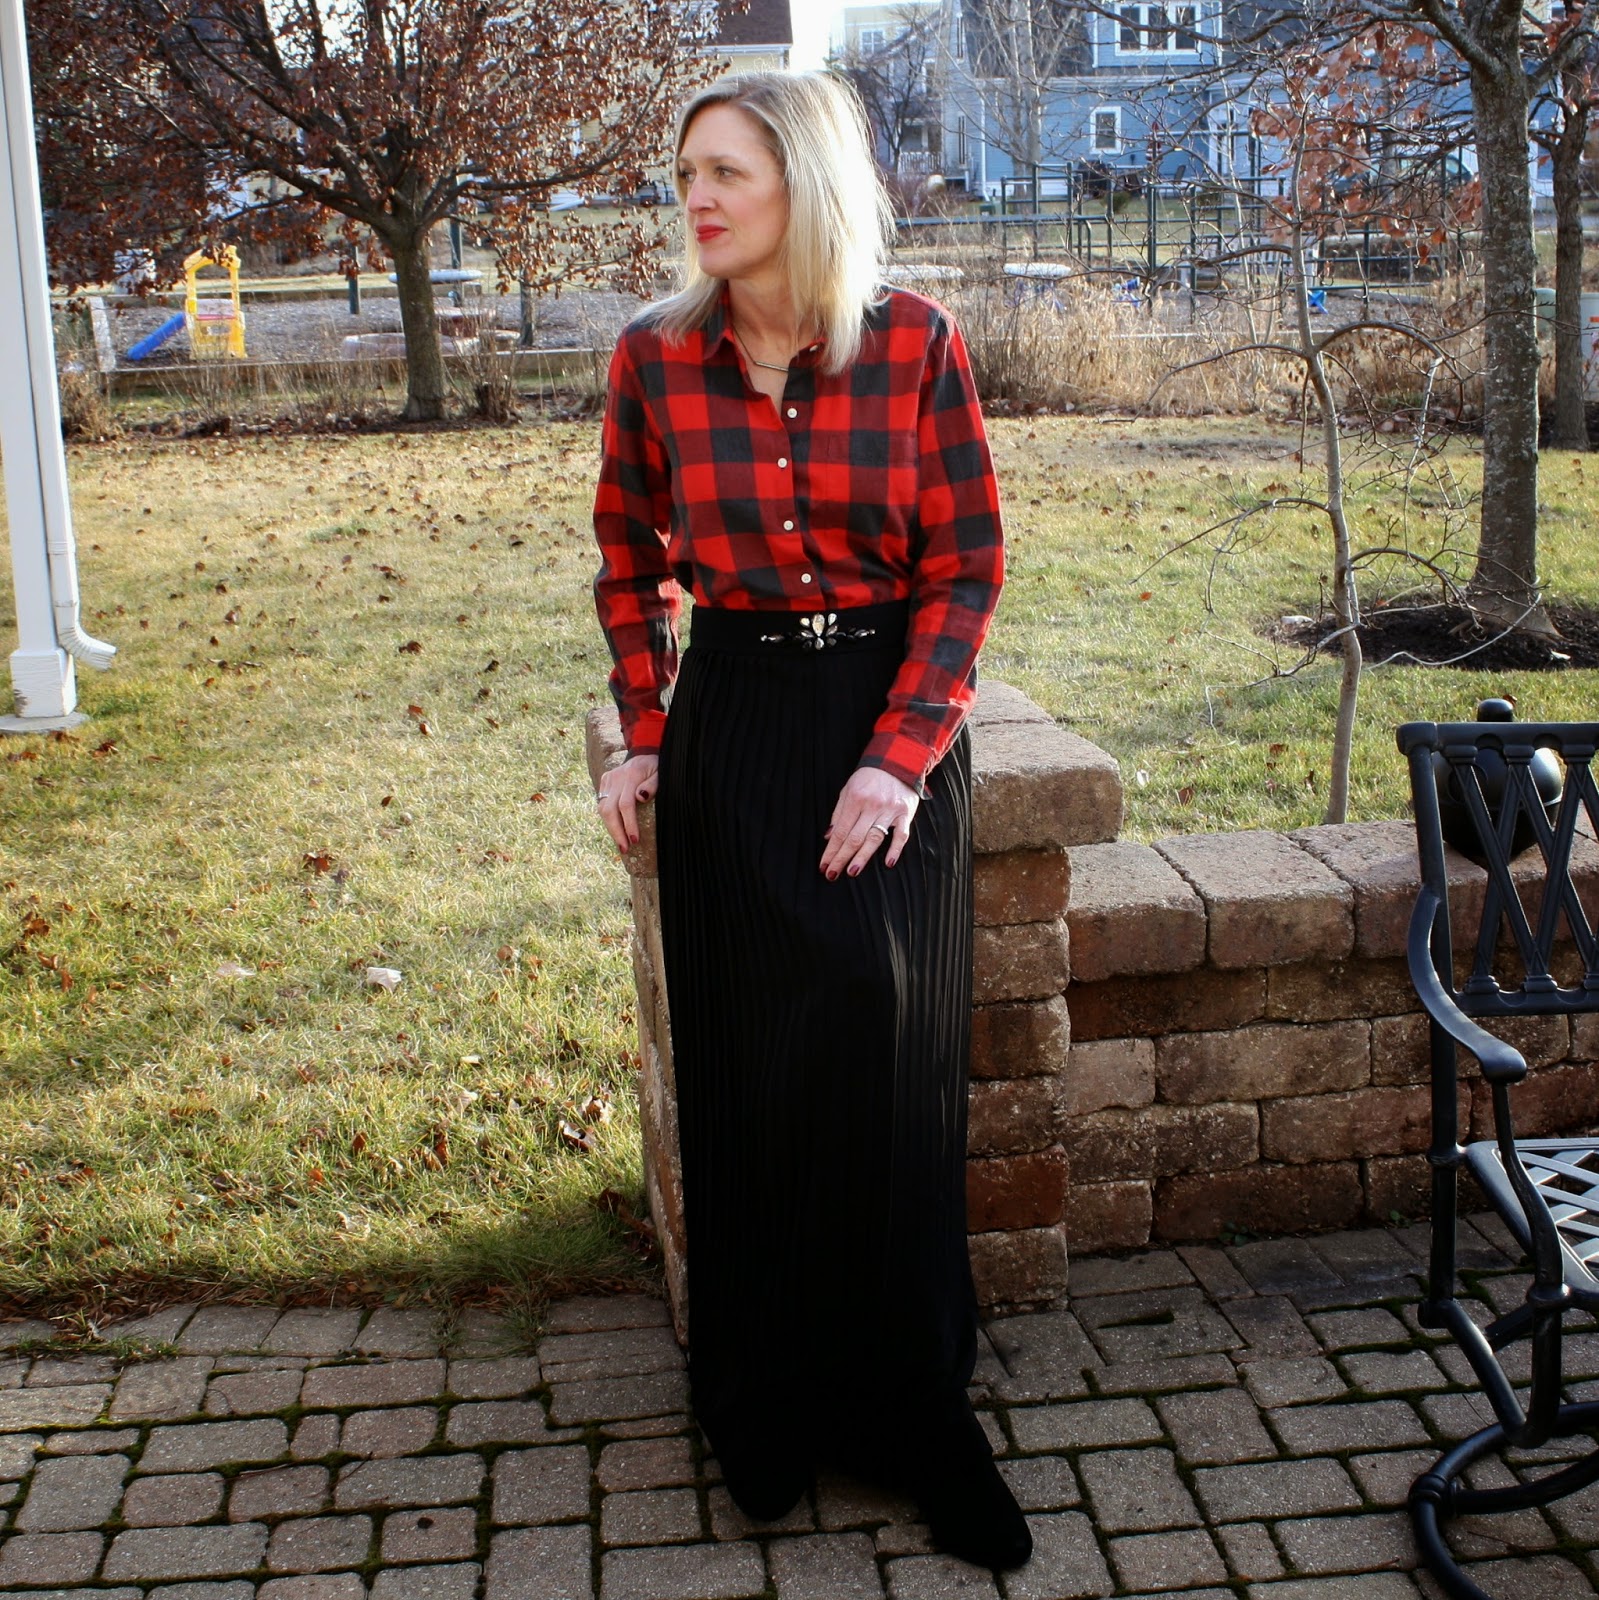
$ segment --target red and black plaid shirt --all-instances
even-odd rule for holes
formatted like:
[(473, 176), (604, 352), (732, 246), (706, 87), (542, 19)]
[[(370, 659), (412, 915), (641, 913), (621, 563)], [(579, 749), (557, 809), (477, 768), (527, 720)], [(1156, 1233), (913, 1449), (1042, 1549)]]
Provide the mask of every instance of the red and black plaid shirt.
[(974, 663), (999, 595), (1004, 561), (997, 489), (966, 350), (948, 312), (922, 296), (897, 289), (869, 313), (860, 357), (835, 377), (818, 370), (820, 344), (795, 355), (779, 406), (751, 387), (728, 324), (726, 292), (704, 329), (673, 345), (652, 328), (635, 324), (623, 332), (611, 364), (594, 522), (603, 562), (595, 583), (597, 609), (615, 661), (610, 681), (630, 753), (658, 750), (665, 720), (660, 700), (677, 669), (676, 625), (685, 588), (698, 604), (731, 609), (809, 612), (909, 599), (912, 611), (905, 658), (860, 764), (882, 768), (916, 788), (951, 743), (975, 696)]

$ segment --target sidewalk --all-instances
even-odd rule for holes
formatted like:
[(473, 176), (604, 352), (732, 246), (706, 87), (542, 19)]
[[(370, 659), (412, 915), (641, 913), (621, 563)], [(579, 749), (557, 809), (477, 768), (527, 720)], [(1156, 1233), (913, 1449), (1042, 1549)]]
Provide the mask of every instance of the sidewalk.
[[(533, 1350), (515, 1349), (497, 1318), (469, 1312), (446, 1350), (426, 1312), (179, 1307), (105, 1332), (171, 1348), (152, 1361), (26, 1353), (0, 1362), (0, 1495), (10, 1509), (0, 1553), (0, 1594), (135, 1600), (796, 1600), (1032, 1600), (1177, 1594), (1196, 1600), (1410, 1600), (1440, 1592), (1417, 1578), (1403, 1502), (1411, 1479), (1440, 1447), (1482, 1424), (1453, 1349), (1416, 1343), (1413, 1308), (1426, 1230), (1412, 1227), (1074, 1261), (1069, 1309), (990, 1321), (976, 1379), (995, 1444), (1035, 1530), (1032, 1563), (1001, 1578), (931, 1552), (911, 1507), (846, 1479), (826, 1478), (783, 1524), (752, 1526), (733, 1507), (686, 1411), (686, 1375), (661, 1302), (636, 1296), (563, 1301)], [(1599, 1488), (1548, 1516), (1528, 1510), (1466, 1528), (1474, 1578), (1504, 1600), (1555, 1600), (1595, 1594)], [(1462, 1248), (1488, 1307), (1519, 1300), (1522, 1282), (1497, 1223), (1480, 1218)], [(1567, 1341), (1568, 1371), (1599, 1378), (1599, 1333)], [(3, 1324), (5, 1343), (49, 1337), (48, 1324)]]

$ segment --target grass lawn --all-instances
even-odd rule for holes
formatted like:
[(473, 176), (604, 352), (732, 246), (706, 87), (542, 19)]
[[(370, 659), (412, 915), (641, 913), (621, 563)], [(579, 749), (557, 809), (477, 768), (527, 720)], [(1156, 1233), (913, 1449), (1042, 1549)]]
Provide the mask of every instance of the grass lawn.
[[(500, 1301), (534, 1311), (546, 1293), (649, 1279), (606, 1190), (637, 1206), (641, 1185), (632, 1084), (634, 1038), (625, 882), (592, 815), (581, 732), (608, 665), (588, 600), (594, 425), (555, 424), (507, 430), (99, 445), (71, 452), (89, 626), (121, 648), (116, 669), (80, 680), (90, 722), (70, 737), (0, 741), (0, 1047), (10, 1098), (0, 1137), (0, 1298), (18, 1307), (95, 1309), (194, 1296)], [(1011, 578), (985, 665), (1122, 759), (1132, 835), (1320, 820), (1335, 667), (1247, 689), (1263, 668), (1255, 622), (1312, 607), (1327, 561), (1296, 512), (1226, 562), (1211, 615), (1201, 605), (1209, 552), (1198, 546), (1147, 571), (1159, 552), (1271, 483), (1293, 485), (1298, 434), (1253, 423), (1055, 419), (993, 426), (1011, 532)], [(1386, 668), (1367, 677), (1353, 813), (1396, 816), (1404, 803), (1391, 726), (1413, 715), (1467, 716), (1480, 693), (1509, 690), (1529, 717), (1596, 715), (1599, 672), (1510, 678)], [(1599, 602), (1584, 462), (1545, 458), (1546, 569), (1560, 599)], [(392, 993), (364, 981), (368, 965), (403, 973)]]

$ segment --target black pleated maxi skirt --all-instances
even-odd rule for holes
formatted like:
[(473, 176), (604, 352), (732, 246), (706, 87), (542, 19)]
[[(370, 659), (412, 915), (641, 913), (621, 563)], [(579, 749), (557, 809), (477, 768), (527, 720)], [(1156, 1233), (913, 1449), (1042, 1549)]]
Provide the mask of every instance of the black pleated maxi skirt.
[(879, 718), (903, 654), (907, 607), (895, 604), (840, 612), (823, 642), (796, 616), (697, 609), (666, 724), (657, 807), (663, 942), (677, 1088), (688, 1256), (690, 1384), (696, 1414), (714, 1450), (829, 1459), (832, 1444), (892, 1435), (965, 1388), (976, 1360), (976, 1306), (966, 1238), (965, 1167), (972, 947), (971, 777), (965, 729), (931, 774), (901, 859), (888, 869), (881, 848), (859, 876), (828, 882), (819, 868), (832, 811)]

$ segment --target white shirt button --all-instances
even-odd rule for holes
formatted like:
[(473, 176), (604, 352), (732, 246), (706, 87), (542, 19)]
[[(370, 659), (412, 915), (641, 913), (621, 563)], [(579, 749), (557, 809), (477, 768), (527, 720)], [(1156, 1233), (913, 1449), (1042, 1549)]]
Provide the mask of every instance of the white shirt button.
[(785, 469), (788, 465), (788, 459), (785, 457), (778, 457), (777, 464), (780, 469)]
[(810, 584), (813, 580), (812, 575), (808, 573), (803, 573), (801, 576), (801, 582), (805, 584)]
[(783, 526), (785, 531), (792, 531), (795, 525), (792, 520), (785, 520)]
[(787, 410), (786, 415), (790, 418), (797, 418), (797, 408), (790, 406)]

